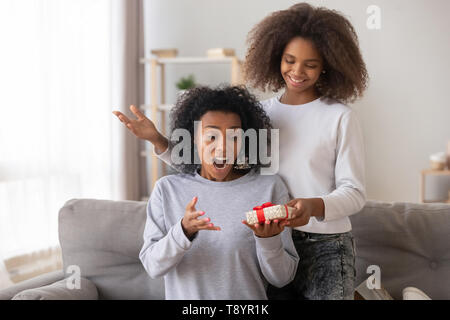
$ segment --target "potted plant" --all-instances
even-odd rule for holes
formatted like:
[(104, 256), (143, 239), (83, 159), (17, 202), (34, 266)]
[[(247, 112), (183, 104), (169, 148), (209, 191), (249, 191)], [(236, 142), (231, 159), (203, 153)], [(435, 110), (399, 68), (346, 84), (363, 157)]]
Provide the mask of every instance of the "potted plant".
[(180, 78), (180, 80), (176, 83), (176, 87), (179, 89), (178, 96), (181, 96), (185, 91), (195, 87), (196, 85), (194, 75), (190, 74), (190, 75)]

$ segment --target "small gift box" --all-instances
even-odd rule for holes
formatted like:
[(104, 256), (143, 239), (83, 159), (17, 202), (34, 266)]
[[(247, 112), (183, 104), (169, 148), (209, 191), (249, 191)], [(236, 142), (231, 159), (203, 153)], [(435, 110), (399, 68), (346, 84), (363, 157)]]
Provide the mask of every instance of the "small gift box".
[(262, 223), (267, 220), (284, 219), (292, 217), (292, 213), (295, 209), (286, 205), (275, 205), (270, 202), (267, 202), (260, 206), (254, 207), (252, 211), (246, 213), (247, 224), (253, 224)]

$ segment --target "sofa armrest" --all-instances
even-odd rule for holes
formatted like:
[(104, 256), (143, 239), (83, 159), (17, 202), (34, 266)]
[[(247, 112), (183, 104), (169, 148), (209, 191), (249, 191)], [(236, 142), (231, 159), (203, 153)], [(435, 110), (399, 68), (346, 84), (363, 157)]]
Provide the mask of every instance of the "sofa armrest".
[(11, 300), (98, 300), (98, 292), (96, 287), (94, 283), (88, 279), (81, 277), (80, 280), (80, 287), (71, 289), (67, 287), (67, 279), (63, 279), (48, 285), (30, 289), (25, 290), (18, 293)]
[(16, 294), (25, 290), (34, 288), (48, 285), (60, 280), (64, 279), (64, 274), (63, 269), (43, 274), (33, 278), (23, 281), (11, 286), (4, 289), (0, 290), (0, 300), (9, 300), (13, 298)]

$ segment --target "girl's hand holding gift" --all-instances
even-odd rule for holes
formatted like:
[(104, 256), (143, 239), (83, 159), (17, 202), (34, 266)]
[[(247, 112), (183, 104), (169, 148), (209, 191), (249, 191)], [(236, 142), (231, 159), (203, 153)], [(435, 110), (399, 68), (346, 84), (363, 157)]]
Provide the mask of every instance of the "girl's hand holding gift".
[(309, 198), (305, 199), (297, 198), (290, 201), (285, 205), (295, 208), (295, 212), (292, 212), (292, 217), (286, 221), (286, 225), (290, 227), (297, 227), (302, 226), (308, 224), (311, 217), (314, 216), (320, 220), (324, 219), (324, 201), (320, 198)]
[(203, 211), (196, 211), (195, 204), (197, 203), (198, 197), (195, 197), (187, 204), (185, 214), (181, 222), (183, 230), (185, 234), (188, 239), (192, 240), (196, 233), (200, 230), (217, 230), (217, 231), (221, 230), (220, 227), (216, 226), (212, 223), (210, 218), (197, 219), (206, 213)]

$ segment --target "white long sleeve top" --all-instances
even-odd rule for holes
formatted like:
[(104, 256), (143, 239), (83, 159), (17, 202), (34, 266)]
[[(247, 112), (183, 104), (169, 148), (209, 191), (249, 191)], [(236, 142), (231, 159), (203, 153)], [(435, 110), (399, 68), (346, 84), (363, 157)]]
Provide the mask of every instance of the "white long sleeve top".
[[(351, 224), (349, 216), (358, 212), (362, 209), (366, 201), (364, 145), (362, 131), (356, 114), (350, 107), (328, 99), (319, 98), (311, 102), (300, 105), (288, 105), (280, 102), (278, 95), (270, 99), (260, 102), (270, 118), (274, 129), (279, 129), (279, 168), (278, 173), (287, 185), (291, 198), (322, 198), (325, 205), (324, 219), (320, 220), (312, 217), (307, 225), (294, 228), (301, 231), (326, 234), (347, 232), (351, 230)], [(157, 156), (166, 163), (171, 164), (170, 151), (167, 150)]]

